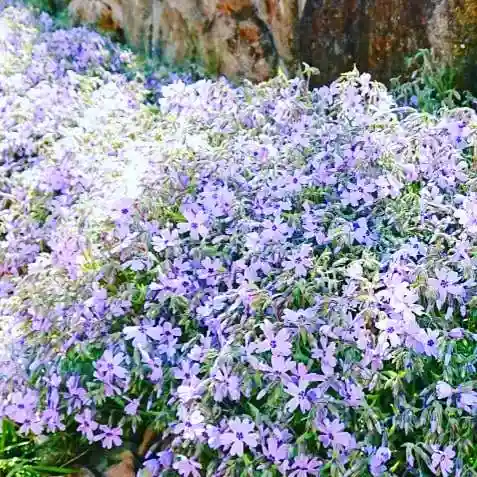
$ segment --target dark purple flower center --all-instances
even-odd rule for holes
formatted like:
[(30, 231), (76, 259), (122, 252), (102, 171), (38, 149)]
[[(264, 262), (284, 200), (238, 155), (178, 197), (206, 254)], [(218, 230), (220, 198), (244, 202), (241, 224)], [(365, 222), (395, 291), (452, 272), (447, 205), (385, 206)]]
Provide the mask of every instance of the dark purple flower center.
[(114, 370), (114, 365), (112, 363), (108, 363), (107, 365), (107, 369), (110, 370)]
[(244, 437), (242, 432), (237, 432), (236, 435), (237, 439), (241, 441), (241, 439), (242, 441)]
[(435, 345), (435, 341), (433, 339), (429, 339), (431, 340), (428, 340), (427, 345), (431, 347)]
[(395, 328), (391, 326), (385, 330), (389, 333), (393, 333), (395, 332)]
[(123, 215), (127, 215), (129, 212), (129, 210), (127, 208), (123, 208), (122, 210), (121, 208), (121, 212)]
[(273, 231), (276, 231), (277, 230), (277, 226), (275, 225), (273, 225), (272, 228)]
[(270, 343), (270, 347), (273, 348), (273, 349), (277, 347), (277, 345), (276, 340), (271, 340)]
[(194, 222), (191, 224), (191, 226), (193, 229), (197, 229), (198, 228), (198, 224)]
[(298, 395), (300, 399), (306, 399), (306, 392), (304, 391), (300, 391)]

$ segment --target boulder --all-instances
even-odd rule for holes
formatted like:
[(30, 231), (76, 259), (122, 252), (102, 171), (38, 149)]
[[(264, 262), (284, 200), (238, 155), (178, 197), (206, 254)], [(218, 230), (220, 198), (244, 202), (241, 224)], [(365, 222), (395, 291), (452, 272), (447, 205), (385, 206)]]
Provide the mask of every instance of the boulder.
[(356, 65), (362, 71), (369, 71), (378, 79), (385, 81), (402, 71), (404, 58), (415, 53), (422, 48), (434, 48), (444, 61), (465, 63), (471, 69), (476, 63), (474, 53), (477, 49), (477, 0), (72, 0), (69, 7), (73, 16), (80, 21), (99, 24), (122, 32), (131, 44), (153, 56), (158, 55), (175, 62), (194, 60), (203, 64), (210, 73), (223, 74), (232, 79), (245, 77), (253, 81), (266, 80), (275, 74), (279, 66), (289, 74), (294, 74), (301, 63), (305, 62), (318, 68), (321, 73), (314, 81), (326, 83)]
[(123, 31), (130, 44), (153, 55), (159, 54), (171, 61), (199, 60), (210, 73), (223, 74), (231, 78), (245, 77), (255, 81), (266, 80), (275, 74), (279, 63), (290, 73), (294, 72), (298, 63), (296, 29), (296, 21), (303, 6), (303, 0), (82, 0), (72, 0), (69, 6), (70, 13), (77, 21), (114, 26)]
[(299, 37), (299, 49), (300, 59), (320, 69), (319, 82), (326, 82), (335, 78), (338, 74), (350, 69), (356, 64), (359, 70), (371, 72), (375, 78), (385, 81), (402, 72), (405, 57), (415, 54), (419, 49), (433, 48), (442, 62), (456, 64), (456, 58), (468, 55), (475, 50), (475, 40), (477, 40), (477, 0), (308, 0), (300, 20)]

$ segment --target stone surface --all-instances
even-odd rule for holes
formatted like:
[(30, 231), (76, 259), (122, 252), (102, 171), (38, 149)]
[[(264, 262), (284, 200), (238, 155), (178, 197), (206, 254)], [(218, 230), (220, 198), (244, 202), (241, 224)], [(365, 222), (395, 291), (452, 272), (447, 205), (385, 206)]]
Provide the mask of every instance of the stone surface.
[(109, 29), (120, 29), (132, 44), (152, 54), (160, 54), (172, 61), (179, 62), (188, 59), (199, 59), (211, 73), (226, 75), (231, 78), (244, 77), (257, 81), (268, 79), (275, 73), (279, 62), (291, 73), (295, 70), (297, 63), (296, 21), (303, 6), (303, 0), (72, 0), (69, 9), (73, 17), (79, 21), (104, 25)]
[(105, 477), (135, 477), (136, 475), (134, 464), (134, 457), (132, 453), (128, 452), (124, 452), (121, 457), (121, 461), (119, 463), (112, 466), (105, 472)]
[(300, 48), (301, 58), (306, 62), (319, 68), (321, 72), (320, 81), (329, 81), (342, 72), (351, 69), (355, 63), (359, 70), (371, 72), (381, 79), (388, 79), (403, 69), (404, 57), (430, 45), (427, 29), (434, 10), (434, 0), (308, 0), (300, 25)]
[(122, 32), (131, 43), (152, 55), (160, 54), (172, 61), (179, 62), (189, 59), (199, 60), (212, 73), (225, 75), (231, 78), (246, 77), (255, 81), (265, 80), (275, 74), (278, 66), (292, 75), (302, 62), (318, 67), (321, 73), (316, 82), (326, 82), (356, 65), (362, 71), (369, 71), (380, 80), (386, 80), (402, 71), (404, 58), (422, 48), (434, 47), (445, 59), (452, 61), (459, 58), (476, 65), (474, 53), (477, 49), (477, 0), (72, 0), (69, 7), (72, 14), (77, 20), (100, 24), (104, 28)]

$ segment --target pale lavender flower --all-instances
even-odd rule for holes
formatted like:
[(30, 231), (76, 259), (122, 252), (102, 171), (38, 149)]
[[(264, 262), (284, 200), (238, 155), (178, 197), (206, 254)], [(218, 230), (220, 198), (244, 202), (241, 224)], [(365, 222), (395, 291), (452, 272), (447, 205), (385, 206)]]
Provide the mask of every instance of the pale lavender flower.
[(223, 401), (225, 398), (229, 397), (232, 401), (236, 401), (240, 399), (240, 381), (238, 377), (230, 373), (230, 371), (227, 367), (223, 366), (219, 368), (214, 370), (213, 370), (211, 374), (214, 379), (214, 399), (219, 402)]
[(94, 363), (95, 371), (94, 375), (97, 379), (111, 385), (115, 378), (121, 379), (125, 379), (127, 376), (127, 370), (123, 367), (119, 365), (125, 360), (125, 356), (122, 352), (115, 355), (111, 350), (106, 350), (100, 360), (99, 360)]
[(200, 370), (200, 365), (189, 360), (185, 360), (180, 363), (180, 367), (176, 367), (172, 368), (173, 374), (175, 378), (185, 381), (189, 380), (193, 377), (197, 376)]
[(163, 337), (163, 330), (161, 326), (155, 326), (152, 321), (148, 320), (144, 320), (137, 326), (128, 326), (124, 327), (123, 332), (127, 340), (133, 340), (133, 344), (137, 347), (142, 346), (147, 346), (148, 342), (148, 338), (155, 340), (161, 340)]
[(266, 457), (275, 463), (278, 463), (288, 458), (289, 448), (287, 444), (280, 441), (274, 436), (267, 438), (266, 442), (266, 446), (263, 447), (264, 453)]
[(177, 229), (168, 230), (170, 229), (164, 229), (160, 231), (159, 235), (152, 237), (151, 241), (153, 248), (156, 252), (161, 252), (169, 248), (173, 248), (179, 246), (179, 234)]
[(318, 476), (322, 465), (322, 462), (315, 458), (300, 454), (293, 461), (292, 471), (289, 475), (292, 477), (299, 477)]
[(401, 327), (401, 323), (397, 320), (386, 318), (376, 323), (375, 327), (382, 331), (381, 332), (379, 338), (380, 340), (384, 340), (389, 342), (392, 347), (396, 347), (400, 345), (402, 340), (401, 341), (400, 333), (402, 332)]
[(258, 444), (258, 434), (254, 430), (254, 424), (248, 420), (241, 420), (238, 418), (234, 418), (228, 421), (228, 429), (221, 437), (221, 443), (223, 447), (225, 447), (232, 456), (236, 455), (240, 456), (244, 453), (245, 445), (254, 449)]
[(454, 467), (454, 463), (453, 460), (456, 454), (452, 447), (453, 446), (446, 446), (442, 451), (438, 445), (432, 445), (431, 447), (433, 451), (431, 458), (432, 460), (430, 468), (435, 475), (441, 473), (443, 477), (450, 475)]
[(35, 435), (40, 435), (43, 431), (43, 424), (40, 418), (36, 415), (32, 415), (25, 418), (20, 426), (19, 431), (22, 434), (26, 434), (31, 433)]
[(99, 425), (100, 433), (93, 437), (95, 441), (101, 441), (102, 447), (107, 449), (111, 449), (113, 447), (117, 447), (121, 445), (122, 441), (121, 437), (123, 433), (122, 428), (118, 427), (113, 428), (105, 425)]
[(312, 249), (310, 245), (304, 244), (297, 252), (293, 253), (291, 257), (283, 262), (284, 269), (294, 271), (295, 276), (300, 277), (304, 277), (308, 274), (308, 270), (312, 265), (312, 259), (310, 256)]
[(370, 472), (374, 477), (378, 477), (384, 474), (387, 469), (385, 464), (388, 462), (391, 457), (391, 452), (389, 448), (381, 446), (376, 451), (370, 458), (369, 467)]
[(465, 410), (470, 413), (473, 413), (477, 407), (477, 392), (473, 391), (461, 391), (463, 392), (458, 391), (459, 395), (457, 403), (457, 406)]
[(273, 355), (289, 356), (291, 353), (290, 333), (286, 328), (282, 328), (275, 334), (273, 330), (274, 326), (269, 320), (266, 320), (261, 326), (263, 332), (265, 336), (265, 339), (257, 344), (257, 350), (260, 352), (271, 351)]
[(140, 405), (140, 399), (133, 399), (125, 406), (124, 411), (126, 415), (132, 416), (136, 416)]
[(322, 422), (317, 422), (317, 428), (323, 434), (318, 437), (325, 447), (331, 447), (335, 450), (347, 450), (355, 447), (355, 441), (351, 434), (344, 431), (344, 425), (337, 419), (330, 421), (326, 419)]
[(192, 239), (197, 240), (201, 238), (206, 237), (209, 231), (207, 224), (208, 219), (204, 212), (200, 211), (196, 213), (189, 211), (184, 211), (183, 214), (187, 221), (188, 222), (182, 222), (178, 224), (178, 228), (181, 233), (189, 232)]
[(446, 300), (447, 296), (450, 295), (456, 297), (462, 296), (464, 292), (464, 288), (462, 284), (459, 284), (461, 278), (458, 273), (452, 270), (442, 268), (437, 270), (436, 271), (436, 278), (430, 278), (428, 282), (431, 288), (435, 290), (438, 296), (437, 305), (439, 309), (440, 309)]
[(446, 399), (450, 397), (454, 392), (454, 390), (448, 383), (441, 381), (439, 381), (436, 385), (436, 392), (438, 399)]
[(286, 408), (289, 412), (293, 412), (297, 408), (299, 407), (302, 413), (311, 410), (311, 402), (307, 394), (307, 389), (311, 381), (305, 380), (300, 380), (297, 384), (290, 382), (285, 385), (285, 390), (288, 394), (292, 396), (291, 400), (286, 403)]
[(75, 416), (75, 420), (79, 425), (77, 429), (82, 434), (87, 438), (90, 443), (94, 441), (95, 437), (94, 436), (94, 432), (98, 429), (99, 425), (96, 421), (94, 421), (91, 409), (85, 408), (82, 413)]
[(208, 285), (214, 285), (218, 282), (220, 275), (220, 271), (222, 268), (222, 264), (220, 260), (216, 259), (212, 260), (210, 257), (206, 257), (205, 259), (201, 261), (202, 269), (200, 269), (198, 273), (198, 277), (205, 280)]
[(265, 242), (276, 242), (282, 240), (286, 237), (290, 230), (287, 224), (283, 222), (281, 218), (277, 217), (272, 221), (268, 219), (263, 222), (263, 230), (261, 234), (261, 239)]
[(189, 411), (183, 407), (179, 407), (178, 414), (180, 420), (178, 424), (177, 423), (173, 431), (178, 434), (182, 434), (185, 439), (193, 440), (197, 438), (200, 438), (205, 431), (204, 417), (199, 410)]
[(173, 464), (173, 468), (178, 472), (181, 477), (201, 477), (200, 471), (198, 470), (202, 468), (201, 464), (192, 459), (183, 457), (179, 457), (179, 460)]

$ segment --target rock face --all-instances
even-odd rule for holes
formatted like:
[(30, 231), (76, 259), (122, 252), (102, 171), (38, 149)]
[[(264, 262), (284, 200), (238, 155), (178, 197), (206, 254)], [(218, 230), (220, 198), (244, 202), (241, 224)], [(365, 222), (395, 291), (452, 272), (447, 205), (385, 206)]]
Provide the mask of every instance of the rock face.
[(246, 77), (255, 81), (265, 80), (273, 75), (280, 63), (288, 72), (293, 72), (298, 64), (296, 28), (304, 0), (72, 0), (68, 8), (75, 18), (91, 23), (101, 23), (121, 29), (132, 44), (154, 54), (160, 53), (172, 61), (182, 61), (186, 59), (199, 59), (209, 71), (233, 78)]
[(132, 44), (153, 55), (161, 54), (172, 61), (199, 60), (212, 73), (225, 75), (231, 78), (246, 77), (254, 81), (265, 80), (275, 74), (279, 64), (287, 73), (294, 73), (302, 62), (318, 67), (321, 73), (317, 81), (323, 83), (335, 78), (339, 73), (351, 69), (355, 63), (359, 70), (372, 72), (377, 79), (386, 80), (402, 70), (403, 58), (421, 48), (434, 47), (445, 59), (468, 58), (477, 48), (477, 0), (72, 0), (69, 8), (74, 17), (82, 21), (100, 24), (104, 28), (121, 31)]
[(303, 61), (318, 67), (321, 72), (320, 79), (324, 82), (336, 77), (340, 73), (353, 67), (355, 63), (361, 71), (371, 71), (381, 78), (388, 78), (402, 68), (404, 55), (414, 53), (420, 48), (429, 47), (427, 27), (434, 10), (434, 0), (308, 0), (300, 25), (300, 51)]
[(368, 71), (381, 80), (386, 80), (403, 71), (403, 61), (406, 56), (414, 54), (421, 48), (433, 48), (444, 61), (451, 63), (465, 51), (466, 56), (475, 51), (477, 36), (477, 0), (308, 0), (303, 14), (300, 20), (299, 51), (301, 60), (319, 68), (321, 72), (319, 81), (325, 82), (334, 78), (340, 73), (351, 68), (355, 63), (360, 71)]

